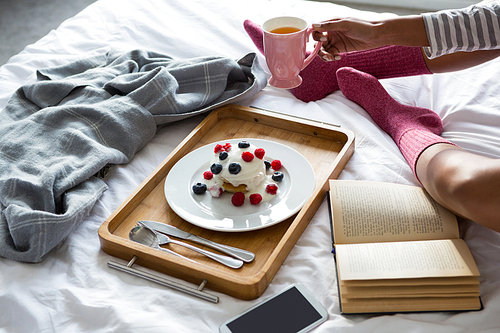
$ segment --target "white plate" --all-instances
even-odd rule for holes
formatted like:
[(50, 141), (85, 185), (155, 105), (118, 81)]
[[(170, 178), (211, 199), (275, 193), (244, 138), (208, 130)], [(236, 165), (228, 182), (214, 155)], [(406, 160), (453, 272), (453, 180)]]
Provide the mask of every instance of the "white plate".
[[(237, 232), (255, 230), (271, 226), (283, 221), (298, 212), (313, 193), (315, 186), (315, 177), (313, 168), (307, 160), (299, 153), (290, 147), (271, 141), (252, 138), (248, 139), (242, 138), (240, 139), (231, 139), (207, 145), (189, 153), (176, 163), (167, 176), (164, 189), (167, 201), (174, 212), (187, 221), (200, 227), (216, 231)], [(208, 191), (202, 195), (197, 195), (192, 192), (192, 184), (203, 181), (203, 172), (209, 169), (209, 164), (214, 152), (214, 148), (217, 143), (223, 144), (229, 142), (234, 146), (241, 141), (247, 141), (256, 146), (264, 148), (266, 153), (264, 158), (268, 160), (279, 159), (283, 166), (279, 171), (284, 173), (284, 178), (279, 184), (279, 191), (277, 197), (273, 200), (256, 205), (252, 205), (247, 201), (244, 205), (237, 207), (231, 204), (231, 193), (224, 192), (219, 198), (213, 198)]]

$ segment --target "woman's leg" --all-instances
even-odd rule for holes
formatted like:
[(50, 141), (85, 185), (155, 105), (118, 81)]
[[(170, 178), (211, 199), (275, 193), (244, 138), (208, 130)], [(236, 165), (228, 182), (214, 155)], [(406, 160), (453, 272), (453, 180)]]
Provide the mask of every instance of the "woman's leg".
[(416, 163), (416, 173), (423, 186), (435, 200), (458, 215), (470, 219), (487, 227), (500, 232), (500, 160), (481, 156), (468, 152), (458, 147), (447, 144), (436, 144), (429, 147), (422, 152)]
[(440, 136), (442, 129), (442, 122), (439, 116), (433, 111), (428, 109), (405, 105), (399, 103), (390, 96), (376, 78), (369, 74), (357, 70), (353, 68), (344, 67), (337, 71), (337, 77), (340, 88), (345, 97), (355, 102), (365, 109), (379, 126), (383, 130), (391, 136), (414, 172), (417, 158), (428, 147), (434, 144), (441, 143), (452, 144)]
[(470, 153), (456, 146), (439, 136), (442, 129), (442, 124), (438, 115), (428, 109), (414, 107), (400, 104), (388, 94), (375, 77), (351, 68), (342, 68), (337, 71), (337, 76), (340, 88), (344, 95), (364, 108), (372, 117), (377, 124), (392, 137), (414, 172), (417, 178), (432, 197), (438, 202), (458, 215), (470, 219), (494, 230), (500, 231), (500, 160), (488, 158)]

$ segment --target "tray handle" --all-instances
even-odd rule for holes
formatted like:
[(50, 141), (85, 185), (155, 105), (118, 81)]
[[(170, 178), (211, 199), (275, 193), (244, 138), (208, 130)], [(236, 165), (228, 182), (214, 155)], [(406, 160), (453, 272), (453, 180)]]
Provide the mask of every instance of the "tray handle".
[(205, 278), (200, 285), (196, 288), (190, 287), (165, 278), (151, 273), (134, 268), (133, 266), (138, 257), (134, 255), (133, 257), (126, 265), (112, 260), (109, 260), (107, 264), (109, 268), (113, 268), (118, 270), (162, 285), (191, 295), (214, 303), (218, 303), (220, 297), (204, 292), (203, 289), (208, 282)]

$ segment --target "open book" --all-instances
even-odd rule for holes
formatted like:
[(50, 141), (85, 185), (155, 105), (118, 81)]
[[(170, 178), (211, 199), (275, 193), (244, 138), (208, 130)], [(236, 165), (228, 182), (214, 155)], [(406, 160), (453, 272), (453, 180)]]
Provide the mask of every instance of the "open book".
[(341, 313), (368, 313), (478, 310), (482, 307), (479, 295), (479, 272), (472, 256), (465, 242), (459, 238), (458, 222), (454, 214), (438, 204), (420, 187), (396, 184), (375, 182), (330, 180), (330, 206), (332, 214), (332, 228), (338, 276)]

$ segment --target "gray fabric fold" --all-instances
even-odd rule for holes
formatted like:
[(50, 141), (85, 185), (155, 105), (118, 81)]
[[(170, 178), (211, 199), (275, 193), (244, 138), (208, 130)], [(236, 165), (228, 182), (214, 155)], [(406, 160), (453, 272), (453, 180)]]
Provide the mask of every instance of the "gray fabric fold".
[(179, 120), (205, 112), (227, 103), (234, 103), (254, 95), (267, 84), (267, 78), (257, 61), (256, 55), (252, 53), (237, 61), (222, 57), (206, 57), (183, 60), (176, 60), (158, 53), (136, 50), (124, 53), (111, 52), (79, 60), (63, 66), (39, 70), (37, 74), (39, 81), (19, 88), (0, 115), (0, 256), (23, 262), (41, 262), (48, 252), (60, 243), (88, 214), (107, 187), (104, 181), (94, 176), (100, 170), (110, 164), (125, 164), (153, 138), (159, 125)]

